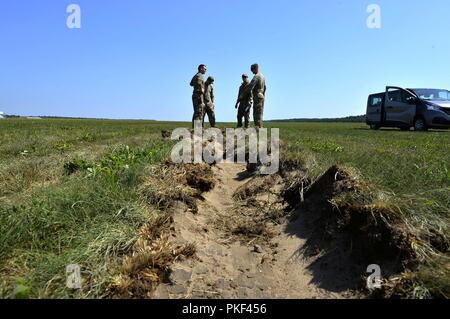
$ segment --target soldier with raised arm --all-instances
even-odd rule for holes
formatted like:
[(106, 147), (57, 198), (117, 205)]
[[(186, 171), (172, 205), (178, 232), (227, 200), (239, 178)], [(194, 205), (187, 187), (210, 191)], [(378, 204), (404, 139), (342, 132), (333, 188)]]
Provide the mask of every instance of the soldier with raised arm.
[(202, 63), (198, 68), (198, 72), (191, 80), (190, 84), (193, 88), (193, 93), (192, 97), (194, 113), (193, 116), (192, 125), (194, 129), (194, 121), (202, 121), (203, 117), (204, 107), (205, 109), (204, 97), (205, 89), (204, 85), (205, 85), (203, 76), (206, 72), (206, 66)]

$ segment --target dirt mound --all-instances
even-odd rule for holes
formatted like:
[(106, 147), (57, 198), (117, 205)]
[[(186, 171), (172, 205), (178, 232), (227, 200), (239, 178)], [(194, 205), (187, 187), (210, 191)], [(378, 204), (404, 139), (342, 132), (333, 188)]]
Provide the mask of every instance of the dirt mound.
[(237, 189), (233, 196), (236, 199), (240, 200), (244, 200), (262, 193), (269, 192), (274, 188), (276, 184), (280, 182), (280, 175), (268, 175), (252, 179), (242, 186)]
[[(412, 246), (415, 239), (402, 222), (399, 212), (390, 207), (373, 204), (374, 191), (350, 169), (340, 166), (334, 166), (329, 169), (318, 179), (308, 187), (304, 187), (307, 183), (302, 174), (297, 182), (293, 182), (284, 189), (282, 194), (290, 206), (299, 208), (296, 214), (309, 214), (308, 218), (313, 231), (304, 248), (304, 254), (309, 255), (316, 255), (321, 251), (325, 259), (332, 260), (346, 256), (350, 258), (348, 262), (360, 265), (361, 277), (365, 269), (361, 268), (370, 264), (379, 264), (382, 268), (385, 275), (389, 276), (400, 273), (407, 266), (413, 266), (414, 254)], [(360, 284), (364, 284), (361, 279)]]
[(202, 192), (206, 192), (214, 188), (216, 182), (212, 171), (210, 166), (205, 164), (184, 164), (183, 167), (183, 177), (185, 180), (187, 185)]
[(162, 130), (161, 133), (162, 138), (166, 140), (170, 139), (172, 134), (172, 131), (166, 130)]
[(304, 163), (297, 159), (281, 159), (280, 162), (279, 172), (281, 176), (285, 177), (287, 176), (291, 173), (300, 171), (305, 172), (307, 171), (307, 168), (306, 168)]
[(331, 201), (330, 200), (334, 197), (343, 193), (354, 192), (360, 191), (364, 185), (357, 178), (352, 171), (345, 167), (337, 166), (332, 166), (316, 181), (309, 188), (305, 196), (309, 199), (314, 199), (322, 203)]
[(409, 234), (402, 222), (395, 212), (385, 207), (380, 207), (368, 205), (344, 205), (338, 207), (342, 215), (340, 216), (338, 221), (340, 229), (348, 232), (352, 235), (352, 239), (354, 243), (355, 255), (364, 260), (369, 258), (384, 259), (397, 258), (403, 262), (403, 266), (413, 261), (415, 255), (411, 247), (416, 238), (413, 235)]
[(172, 204), (178, 201), (186, 203), (193, 211), (197, 210), (196, 200), (201, 199), (201, 193), (209, 190), (213, 188), (215, 184), (215, 180), (210, 166), (205, 164), (177, 164), (167, 161), (165, 164), (148, 167), (141, 176), (140, 187), (141, 192), (150, 204), (156, 205), (162, 210), (170, 208)]
[(354, 256), (361, 260), (366, 260), (371, 258), (380, 259), (389, 259), (395, 256), (405, 262), (413, 257), (411, 246), (412, 235), (408, 234), (397, 211), (390, 207), (371, 204), (374, 191), (352, 171), (345, 167), (333, 166), (311, 186), (305, 195), (307, 204), (322, 212), (321, 222), (326, 225), (326, 229), (331, 236), (333, 232), (346, 232), (351, 235)]
[(113, 279), (113, 282), (110, 288), (110, 298), (149, 298), (152, 292), (162, 279), (166, 277), (170, 271), (170, 265), (176, 260), (182, 258), (187, 258), (195, 254), (195, 246), (190, 244), (175, 246), (168, 240), (169, 228), (173, 221), (171, 215), (164, 215), (145, 225), (140, 231), (139, 238), (132, 248), (132, 253), (126, 257), (123, 262), (121, 274)]
[(311, 184), (311, 180), (309, 178), (307, 173), (303, 171), (299, 171), (296, 173), (292, 173), (289, 177), (285, 179), (286, 181), (284, 189), (282, 191), (281, 195), (288, 205), (290, 209), (294, 209), (304, 202), (305, 192)]
[(284, 182), (284, 186), (280, 195), (287, 204), (289, 209), (293, 209), (297, 208), (300, 204), (304, 202), (304, 197), (305, 193), (311, 185), (311, 178), (310, 180), (308, 169), (304, 163), (298, 160), (290, 160), (282, 159), (280, 163), (279, 175), (283, 178)]

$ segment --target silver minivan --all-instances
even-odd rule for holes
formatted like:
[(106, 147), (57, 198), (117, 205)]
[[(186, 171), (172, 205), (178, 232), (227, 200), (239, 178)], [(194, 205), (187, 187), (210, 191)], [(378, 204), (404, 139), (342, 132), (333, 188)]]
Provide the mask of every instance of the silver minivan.
[(388, 86), (385, 92), (381, 93), (371, 94), (368, 99), (366, 118), (366, 123), (373, 129), (378, 129), (382, 127), (397, 127), (403, 130), (408, 130), (412, 127), (417, 131), (424, 131), (430, 128), (446, 129), (450, 128), (450, 91), (443, 89), (407, 89), (398, 87)]

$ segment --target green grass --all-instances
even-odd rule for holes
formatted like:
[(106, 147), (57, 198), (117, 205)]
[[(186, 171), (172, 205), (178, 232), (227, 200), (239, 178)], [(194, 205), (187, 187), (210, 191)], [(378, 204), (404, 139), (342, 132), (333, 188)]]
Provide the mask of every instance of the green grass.
[[(71, 120), (42, 120), (36, 121), (13, 119), (0, 122), (1, 153), (0, 164), (0, 269), (0, 297), (6, 297), (57, 298), (68, 297), (87, 298), (102, 297), (114, 276), (119, 272), (123, 257), (137, 239), (139, 229), (160, 213), (157, 207), (147, 204), (140, 194), (138, 181), (146, 166), (162, 162), (169, 153), (171, 144), (161, 140), (161, 129), (168, 127), (163, 123), (120, 121)], [(65, 288), (65, 266), (75, 263), (81, 265), (84, 279), (83, 290), (77, 293)], [(86, 163), (86, 168), (67, 172), (69, 163)]]
[[(119, 271), (123, 258), (136, 240), (140, 228), (162, 212), (142, 196), (140, 181), (147, 167), (160, 163), (169, 155), (173, 142), (162, 141), (161, 130), (179, 127), (190, 127), (190, 123), (172, 123), (141, 121), (75, 120), (46, 119), (42, 120), (7, 119), (0, 122), (0, 298), (15, 296), (37, 298), (42, 297), (59, 298), (66, 297), (89, 298), (103, 297), (110, 282)], [(407, 224), (418, 230), (434, 231), (449, 239), (450, 210), (450, 131), (433, 131), (426, 133), (404, 132), (397, 130), (370, 131), (364, 124), (352, 123), (270, 123), (270, 127), (279, 127), (282, 141), (281, 158), (302, 160), (309, 169), (312, 176), (317, 177), (333, 164), (342, 164), (353, 168), (375, 189), (386, 194), (386, 202), (399, 207)], [(436, 259), (433, 250), (421, 247), (422, 265), (415, 277), (416, 283), (412, 296), (433, 294), (448, 296), (449, 282), (445, 277), (448, 273), (448, 252), (441, 254), (442, 259)], [(82, 292), (73, 292), (65, 287), (65, 266), (74, 263), (81, 264), (84, 281)]]

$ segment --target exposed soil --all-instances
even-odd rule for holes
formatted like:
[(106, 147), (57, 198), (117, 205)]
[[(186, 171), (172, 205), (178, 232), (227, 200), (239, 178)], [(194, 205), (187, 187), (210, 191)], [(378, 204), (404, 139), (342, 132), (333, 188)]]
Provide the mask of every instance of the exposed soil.
[(285, 181), (280, 175), (261, 177), (248, 175), (245, 164), (230, 164), (224, 163), (213, 166), (212, 170), (216, 181), (212, 189), (202, 194), (203, 200), (198, 202), (196, 211), (180, 201), (173, 209), (173, 221), (169, 240), (173, 246), (181, 246), (192, 243), (196, 246), (196, 257), (177, 260), (172, 264), (170, 273), (154, 292), (152, 298), (333, 298), (354, 298), (359, 296), (356, 292), (362, 281), (361, 274), (365, 272), (366, 265), (358, 265), (350, 260), (350, 254), (344, 249), (337, 249), (335, 254), (328, 252), (324, 254), (321, 250), (321, 246), (315, 246), (313, 238), (317, 217), (313, 212), (302, 212), (295, 221), (290, 221), (286, 203), (280, 200)]

